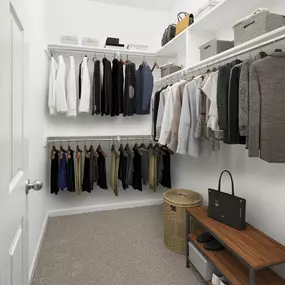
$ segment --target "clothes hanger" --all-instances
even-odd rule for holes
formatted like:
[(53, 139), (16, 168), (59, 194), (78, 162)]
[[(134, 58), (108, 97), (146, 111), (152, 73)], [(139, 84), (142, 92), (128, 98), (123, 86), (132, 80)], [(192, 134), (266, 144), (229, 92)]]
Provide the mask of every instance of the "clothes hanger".
[(61, 140), (60, 151), (65, 153), (68, 152), (64, 149), (62, 145), (62, 141)]
[(156, 58), (155, 59), (153, 66), (151, 70), (151, 72), (153, 72), (155, 68), (159, 69), (159, 66), (158, 66)]
[(82, 151), (79, 146), (78, 141), (77, 142), (77, 147), (76, 148), (77, 152), (82, 152)]
[(131, 151), (130, 147), (128, 141), (128, 140), (127, 138), (127, 143), (125, 147), (125, 149), (129, 154)]
[(122, 152), (123, 156), (127, 158), (128, 157), (128, 153), (126, 152), (122, 143), (121, 142), (119, 149), (120, 152)]
[(57, 151), (57, 150), (54, 144), (54, 140), (53, 139), (53, 144), (52, 151)]

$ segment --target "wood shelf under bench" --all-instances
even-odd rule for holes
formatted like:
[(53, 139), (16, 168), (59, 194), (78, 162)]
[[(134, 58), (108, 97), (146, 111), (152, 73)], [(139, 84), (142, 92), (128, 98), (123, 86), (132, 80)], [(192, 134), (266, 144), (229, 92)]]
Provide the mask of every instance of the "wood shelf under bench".
[[(285, 285), (285, 280), (272, 271), (269, 267), (278, 264), (285, 263), (285, 247), (250, 225), (243, 231), (239, 231), (207, 217), (207, 207), (188, 208), (187, 213), (188, 226), (190, 216), (196, 219), (209, 232), (227, 248), (222, 251), (206, 251), (201, 243), (196, 242), (199, 232), (189, 233), (190, 227), (187, 230), (188, 235), (187, 250), (187, 268), (189, 264), (189, 253), (188, 242), (192, 243), (208, 260), (212, 262), (217, 269), (234, 285)], [(208, 282), (209, 285), (213, 283)]]

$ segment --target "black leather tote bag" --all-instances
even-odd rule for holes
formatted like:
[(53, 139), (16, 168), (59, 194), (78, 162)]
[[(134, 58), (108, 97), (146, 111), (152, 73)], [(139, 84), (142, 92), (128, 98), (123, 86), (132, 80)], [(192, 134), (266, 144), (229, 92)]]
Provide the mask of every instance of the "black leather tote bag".
[(173, 39), (175, 37), (176, 33), (176, 25), (174, 24), (170, 25), (165, 29), (161, 42), (162, 47), (163, 46)]
[[(234, 184), (233, 179), (231, 174), (228, 170), (224, 170), (221, 174), (219, 179), (218, 190), (208, 189), (209, 195), (208, 217), (209, 217), (236, 229), (241, 230), (245, 229), (246, 225), (245, 219), (246, 215), (246, 200), (242, 198), (235, 196), (234, 189)], [(231, 179), (232, 190), (232, 194), (228, 194), (221, 191), (221, 183), (222, 177), (224, 173), (228, 173)]]

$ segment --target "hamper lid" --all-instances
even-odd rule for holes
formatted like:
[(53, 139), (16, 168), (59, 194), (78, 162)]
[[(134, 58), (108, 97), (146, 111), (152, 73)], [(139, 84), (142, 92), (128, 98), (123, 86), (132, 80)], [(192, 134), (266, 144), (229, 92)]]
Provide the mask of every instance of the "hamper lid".
[(190, 206), (197, 205), (201, 204), (203, 197), (202, 199), (202, 195), (196, 192), (191, 190), (179, 189), (171, 189), (164, 193), (164, 197), (165, 201), (178, 206), (186, 206), (184, 207)]

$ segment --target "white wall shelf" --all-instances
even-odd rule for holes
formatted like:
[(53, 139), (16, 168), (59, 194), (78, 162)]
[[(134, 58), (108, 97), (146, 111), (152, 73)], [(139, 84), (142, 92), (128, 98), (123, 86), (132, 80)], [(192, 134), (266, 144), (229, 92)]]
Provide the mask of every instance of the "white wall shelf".
[(125, 56), (134, 57), (145, 57), (150, 58), (148, 57), (157, 58), (176, 58), (177, 54), (175, 53), (168, 53), (158, 54), (154, 52), (144, 51), (131, 51), (123, 49), (110, 48), (94, 47), (78, 45), (56, 44), (48, 44), (48, 49), (49, 53), (57, 54), (64, 53), (80, 53), (85, 54), (92, 53), (93, 55), (98, 54), (105, 54), (107, 55), (114, 54), (117, 52)]
[[(178, 35), (166, 44), (160, 49), (156, 52), (157, 56), (161, 56), (169, 54), (178, 54), (180, 50), (181, 51), (185, 51), (187, 29), (186, 29)], [(175, 51), (174, 53), (172, 52)]]
[[(190, 26), (160, 49), (156, 52), (157, 56), (175, 54), (177, 55), (181, 53), (191, 53), (191, 44), (197, 45), (203, 38), (207, 38), (210, 40), (216, 37), (218, 33), (227, 28), (230, 29), (241, 19), (251, 14), (260, 7), (268, 7), (268, 0), (243, 0), (239, 1), (233, 0), (222, 0), (215, 7), (206, 13)], [(270, 6), (277, 5), (281, 0), (270, 0)], [(186, 59), (185, 64), (187, 67), (188, 63)], [(187, 60), (190, 56), (185, 56)]]
[(235, 56), (238, 54), (247, 53), (250, 48), (258, 50), (259, 47), (274, 44), (276, 40), (276, 45), (280, 40), (280, 36), (282, 41), (285, 41), (284, 37), (285, 33), (285, 27), (280, 28), (266, 34), (249, 41), (240, 45), (234, 47), (221, 53), (199, 62), (167, 76), (156, 81), (155, 80), (155, 84), (158, 85), (164, 82), (171, 81), (175, 81), (179, 78), (183, 77), (187, 72), (191, 72), (196, 69), (205, 66), (212, 64), (212, 66), (215, 62), (228, 59), (228, 57)]

